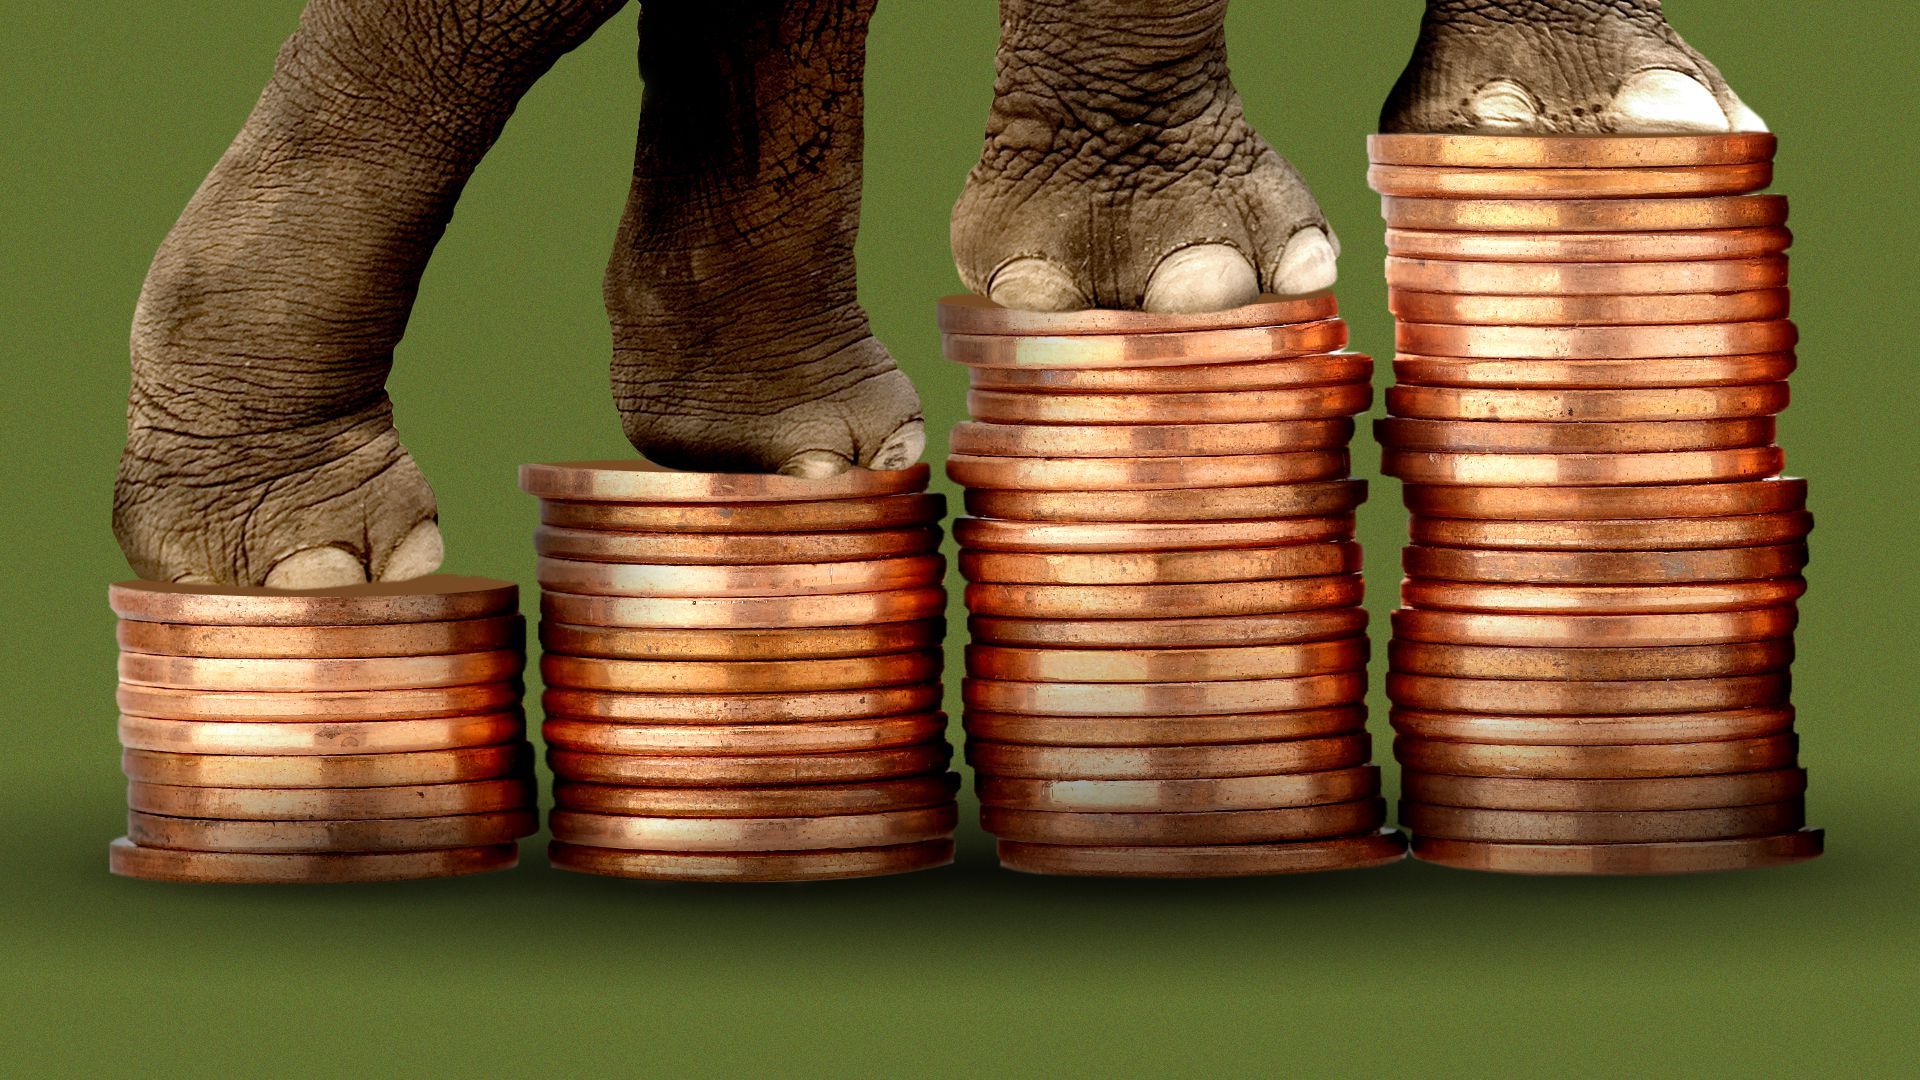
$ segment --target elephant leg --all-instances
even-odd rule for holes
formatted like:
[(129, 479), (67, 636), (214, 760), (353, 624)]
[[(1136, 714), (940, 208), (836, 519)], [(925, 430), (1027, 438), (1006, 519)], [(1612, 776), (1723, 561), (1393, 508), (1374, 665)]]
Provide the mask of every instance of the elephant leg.
[(1003, 0), (995, 89), (983, 151), (952, 214), (952, 242), (960, 277), (969, 288), (1008, 306), (1039, 311), (1102, 307), (1188, 313), (1237, 306), (1264, 292), (1296, 294), (1329, 287), (1335, 279), (1336, 238), (1298, 172), (1249, 126), (1227, 70), (1225, 45), (1226, 0)]
[(135, 571), (147, 578), (211, 583), (317, 587), (422, 575), (437, 568), (442, 549), (433, 494), (395, 433), (384, 383), (428, 258), (471, 171), (498, 135), (522, 93), (559, 58), (623, 5), (624, 0), (310, 0), (252, 114), (161, 245), (147, 276), (134, 319), (128, 441), (115, 488), (114, 529)]
[(613, 339), (612, 387), (625, 432), (635, 447), (659, 463), (680, 467), (825, 476), (855, 465), (895, 469), (915, 462), (925, 445), (919, 397), (876, 338), (856, 297), (854, 258), (861, 185), (864, 47), (873, 0), (644, 0), (638, 57), (644, 81), (633, 182), (604, 283)]
[(1413, 55), (1382, 110), (1381, 130), (1388, 132), (1433, 132), (1639, 134), (1767, 130), (1763, 121), (1735, 95), (1716, 67), (1688, 45), (1668, 23), (1660, 0), (1429, 0)]

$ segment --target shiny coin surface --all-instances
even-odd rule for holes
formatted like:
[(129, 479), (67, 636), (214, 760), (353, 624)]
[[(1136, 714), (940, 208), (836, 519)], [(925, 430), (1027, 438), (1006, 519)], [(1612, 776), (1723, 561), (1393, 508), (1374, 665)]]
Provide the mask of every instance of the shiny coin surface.
[(811, 817), (882, 812), (934, 806), (952, 802), (961, 782), (957, 773), (949, 773), (865, 783), (753, 788), (647, 788), (564, 782), (554, 785), (555, 807), (592, 813), (652, 817), (704, 818)]
[(1170, 716), (1223, 714), (1237, 711), (1268, 712), (1325, 708), (1359, 701), (1365, 696), (1366, 672), (1359, 670), (1289, 678), (1137, 683), (1022, 682), (969, 678), (963, 683), (963, 697), (968, 707), (990, 711), (1063, 716)]
[(592, 626), (543, 621), (539, 633), (546, 654), (619, 659), (670, 661), (774, 661), (873, 656), (911, 652), (939, 646), (946, 634), (945, 620), (931, 619), (914, 622), (893, 622), (859, 626), (782, 629), (694, 630)]
[(359, 788), (466, 782), (523, 775), (530, 766), (530, 749), (525, 743), (517, 741), (493, 746), (406, 753), (300, 756), (183, 754), (127, 749), (122, 752), (122, 769), (129, 780), (140, 783), (227, 788)]
[(122, 651), (118, 664), (121, 683), (209, 691), (264, 691), (294, 693), (376, 691), (445, 687), (501, 682), (519, 677), (525, 657), (518, 649), (432, 655), (336, 659), (175, 657)]
[(1698, 420), (1773, 415), (1789, 405), (1788, 383), (1782, 382), (1748, 387), (1607, 389), (1585, 390), (1493, 389), (1410, 386), (1394, 386), (1387, 391), (1387, 407), (1396, 416), (1440, 420), (1558, 421), (1653, 421)]
[(1370, 652), (1366, 638), (1350, 638), (1324, 642), (1247, 648), (1141, 650), (1018, 649), (983, 645), (968, 645), (966, 659), (969, 674), (978, 678), (1019, 681), (1101, 682), (1133, 683), (1282, 678), (1332, 673), (1364, 667)]
[(976, 388), (1073, 393), (1136, 393), (1279, 389), (1288, 387), (1370, 381), (1373, 360), (1365, 354), (1340, 352), (1275, 360), (1198, 364), (1190, 366), (1094, 369), (999, 368), (969, 368), (969, 383)]
[(1002, 841), (996, 846), (1001, 863), (1008, 869), (1034, 874), (1099, 877), (1183, 878), (1254, 876), (1368, 868), (1397, 862), (1405, 856), (1406, 843), (1397, 831), (1385, 829), (1363, 836), (1269, 844), (1156, 847), (1095, 847)]
[(1395, 732), (1413, 737), (1454, 742), (1554, 746), (1618, 745), (1707, 742), (1755, 738), (1790, 733), (1795, 715), (1789, 705), (1713, 712), (1619, 716), (1530, 716), (1436, 712), (1396, 708), (1389, 715)]
[[(1355, 383), (1276, 390), (1209, 393), (1106, 394), (1070, 395), (973, 389), (967, 395), (968, 412), (977, 421), (1005, 424), (1081, 424), (1206, 423), (1292, 421), (1346, 417), (1368, 410), (1373, 400), (1370, 383)], [(1443, 355), (1459, 355), (1434, 349)]]
[(1585, 360), (1551, 361), (1432, 357), (1409, 354), (1397, 355), (1393, 363), (1396, 380), (1402, 385), (1580, 389), (1747, 385), (1783, 381), (1796, 369), (1796, 356), (1789, 352), (1737, 356), (1666, 358), (1655, 364), (1640, 360)]
[(705, 725), (674, 724), (646, 725), (549, 718), (543, 724), (543, 740), (553, 748), (603, 754), (722, 755), (789, 753), (798, 754), (846, 752), (913, 745), (939, 737), (947, 725), (944, 713), (926, 713), (910, 715), (791, 724)]
[(1463, 645), (1397, 640), (1389, 645), (1389, 660), (1395, 672), (1463, 678), (1535, 680), (1681, 680), (1745, 675), (1786, 670), (1794, 656), (1791, 638), (1721, 645), (1622, 648), (1617, 647), (1539, 648)]
[(1280, 773), (1313, 772), (1365, 765), (1371, 745), (1365, 733), (1324, 738), (1246, 744), (1182, 747), (1099, 748), (1026, 746), (975, 741), (967, 745), (967, 758), (982, 775), (1061, 780), (1169, 780), (1267, 776)]
[(640, 503), (779, 502), (872, 498), (916, 493), (924, 490), (930, 473), (925, 464), (897, 470), (873, 470), (856, 467), (828, 478), (803, 478), (777, 474), (692, 472), (670, 469), (641, 459), (521, 465), (519, 476), (522, 491), (544, 499)]
[(1555, 780), (1448, 776), (1429, 773), (1410, 773), (1402, 778), (1402, 794), (1412, 802), (1426, 805), (1526, 811), (1622, 812), (1706, 809), (1780, 803), (1804, 795), (1807, 780), (1805, 770), (1787, 769), (1734, 775), (1617, 780)]
[(1322, 354), (1344, 348), (1348, 339), (1346, 324), (1337, 318), (1318, 321), (1270, 326), (1163, 332), (1148, 334), (1010, 335), (942, 334), (942, 351), (948, 359), (968, 366), (1055, 369), (1126, 368), (1220, 364)]
[[(1406, 258), (1477, 260), (1504, 262), (1580, 262), (1683, 261), (1756, 258), (1783, 253), (1792, 244), (1791, 232), (1782, 226), (1655, 232), (1495, 233), (1387, 229), (1386, 241), (1390, 254)], [(1689, 321), (1650, 318), (1647, 322)]]
[(539, 518), (544, 525), (562, 528), (616, 531), (690, 533), (798, 533), (895, 528), (939, 522), (945, 515), (944, 495), (918, 493), (889, 496), (812, 501), (729, 504), (646, 504), (542, 500)]
[(1188, 313), (1162, 313), (1098, 308), (1067, 312), (1034, 312), (1004, 307), (983, 297), (969, 294), (944, 297), (938, 303), (938, 326), (943, 333), (1030, 336), (1097, 334), (1148, 334), (1185, 331), (1275, 326), (1331, 319), (1338, 313), (1334, 293), (1325, 290), (1298, 296), (1263, 295), (1247, 305), (1216, 311)]
[(1558, 843), (1627, 843), (1727, 839), (1778, 834), (1803, 827), (1805, 818), (1803, 802), (1797, 799), (1753, 806), (1651, 811), (1532, 811), (1436, 806), (1403, 801), (1400, 808), (1400, 823), (1416, 835), (1490, 842)]
[(309, 884), (411, 880), (458, 876), (513, 868), (519, 858), (516, 844), (423, 851), (340, 854), (250, 854), (189, 851), (142, 847), (123, 837), (110, 845), (109, 870), (116, 875), (158, 881), (218, 884)]
[(545, 590), (541, 599), (543, 619), (610, 627), (640, 627), (697, 629), (759, 629), (862, 626), (879, 623), (920, 621), (943, 614), (947, 603), (944, 589), (936, 585), (883, 591), (780, 597), (635, 597), (588, 595)]
[(1031, 618), (1148, 618), (1176, 615), (1186, 617), (1266, 614), (1356, 605), (1362, 600), (1363, 587), (1358, 574), (1239, 582), (1227, 590), (1214, 583), (1123, 585), (1038, 585), (973, 583), (965, 589), (968, 609), (980, 615)]
[(542, 557), (537, 561), (536, 574), (542, 588), (565, 593), (627, 597), (695, 599), (741, 597), (788, 597), (880, 592), (936, 585), (945, 573), (945, 558), (935, 554), (884, 559), (798, 564), (706, 566), (591, 562)]
[(954, 845), (950, 838), (894, 846), (822, 851), (746, 853), (628, 851), (553, 842), (548, 855), (555, 869), (620, 877), (655, 880), (787, 882), (844, 879), (904, 873), (947, 865), (953, 861)]
[(385, 787), (328, 789), (265, 789), (198, 787), (130, 782), (128, 790), (129, 809), (177, 818), (277, 821), (407, 818), (494, 812), (533, 807), (537, 799), (531, 778)]
[(1041, 491), (1112, 490), (1148, 491), (1164, 489), (1225, 488), (1334, 479), (1345, 476), (1350, 466), (1346, 449), (1294, 453), (1200, 457), (1136, 457), (1078, 458), (992, 457), (955, 454), (948, 458), (947, 473), (954, 481), (974, 488)]
[(1353, 434), (1353, 420), (1342, 417), (1327, 419), (1236, 423), (1179, 424), (1175, 423), (1121, 424), (997, 424), (966, 422), (954, 426), (949, 444), (953, 454), (1024, 458), (1211, 458), (1242, 455), (1262, 455), (1345, 449)]
[(405, 819), (360, 820), (228, 821), (168, 817), (131, 811), (128, 816), (128, 839), (139, 847), (246, 853), (314, 853), (434, 850), (506, 844), (539, 831), (538, 816), (530, 809)]
[(902, 686), (825, 692), (746, 694), (645, 694), (550, 688), (543, 693), (543, 708), (547, 716), (626, 723), (732, 724), (791, 723), (868, 718), (927, 711), (937, 708), (941, 692), (937, 681)]
[(550, 654), (541, 657), (542, 677), (547, 686), (634, 693), (726, 694), (865, 689), (938, 679), (942, 666), (941, 654), (935, 650), (876, 657), (802, 659), (790, 661), (661, 661), (584, 658)]
[(1695, 712), (1785, 705), (1790, 683), (1785, 673), (1709, 678), (1601, 680), (1550, 680), (1454, 678), (1391, 672), (1385, 681), (1388, 695), (1396, 704), (1426, 710), (1462, 712), (1499, 712), (1536, 715), (1625, 714)]
[(1772, 836), (1724, 840), (1613, 844), (1554, 844), (1492, 843), (1418, 837), (1414, 842), (1414, 855), (1421, 860), (1459, 868), (1536, 875), (1643, 875), (1714, 872), (1782, 865), (1818, 857), (1824, 848), (1821, 830), (1803, 829)]
[(1290, 518), (1239, 522), (1157, 523), (1063, 523), (1010, 521), (979, 518), (960, 518), (954, 522), (954, 536), (961, 546), (963, 568), (969, 553), (1014, 552), (1047, 555), (1099, 553), (1188, 553), (1240, 548), (1255, 548), (1352, 540), (1355, 517), (1349, 513), (1317, 518)]
[(1348, 802), (1378, 796), (1380, 771), (1371, 765), (1351, 768), (1265, 776), (1185, 780), (1037, 780), (980, 775), (975, 784), (982, 806), (1053, 812), (1153, 812), (1157, 813), (1278, 808)]
[(1002, 839), (1028, 843), (1073, 845), (1152, 846), (1271, 843), (1318, 839), (1376, 832), (1385, 821), (1385, 804), (1380, 799), (1363, 799), (1350, 802), (1285, 808), (1138, 813), (1038, 811), (986, 805), (981, 810), (981, 828)]
[(1611, 646), (1616, 647), (1706, 645), (1767, 640), (1790, 636), (1797, 623), (1797, 611), (1791, 606), (1746, 610), (1673, 614), (1618, 615), (1514, 614), (1399, 609), (1391, 615), (1395, 637), (1454, 644), (1566, 647)]
[(1544, 199), (1725, 195), (1754, 193), (1771, 185), (1774, 171), (1768, 162), (1679, 168), (1451, 168), (1373, 164), (1366, 173), (1369, 186), (1382, 195), (1406, 197)]
[(1303, 543), (1277, 547), (1190, 551), (1051, 554), (961, 551), (960, 570), (967, 580), (979, 582), (1045, 584), (1166, 584), (1262, 580), (1358, 573), (1361, 560), (1360, 546), (1348, 540), (1324, 543)]
[(1436, 517), (1511, 521), (1552, 520), (1633, 520), (1718, 517), (1804, 511), (1807, 491), (1804, 478), (1774, 477), (1734, 483), (1660, 484), (1632, 487), (1526, 487), (1411, 485), (1403, 487), (1403, 502), (1413, 513)]
[(1182, 746), (1314, 738), (1364, 731), (1366, 716), (1364, 705), (1354, 705), (1278, 712), (1243, 712), (1214, 716), (1123, 717), (1086, 716), (1043, 716), (972, 709), (965, 711), (963, 722), (969, 736), (993, 742), (1066, 746)]
[(287, 692), (205, 691), (121, 684), (116, 695), (122, 714), (180, 720), (251, 722), (287, 721), (294, 722), (381, 721), (469, 715), (518, 708), (524, 690), (516, 680), (466, 686), (396, 690)]
[(805, 564), (875, 560), (937, 552), (942, 535), (940, 528), (929, 525), (903, 529), (859, 530), (813, 533), (768, 534), (764, 533), (705, 534), (615, 532), (542, 526), (535, 531), (534, 546), (538, 555), (571, 560), (624, 563), (700, 565)]
[(1450, 581), (1612, 584), (1678, 582), (1748, 581), (1797, 575), (1808, 561), (1805, 545), (1782, 545), (1684, 551), (1593, 552), (1521, 552), (1442, 547), (1410, 546), (1403, 551), (1403, 565), (1409, 577), (1445, 579)]
[(1382, 471), (1411, 485), (1453, 485), (1481, 488), (1508, 486), (1579, 487), (1702, 483), (1757, 480), (1777, 475), (1785, 464), (1784, 452), (1775, 446), (1725, 450), (1654, 453), (1536, 454), (1441, 453), (1387, 449), (1382, 456)]
[(1559, 263), (1481, 262), (1415, 259), (1389, 255), (1386, 261), (1386, 279), (1389, 287), (1413, 291), (1475, 295), (1635, 295), (1721, 293), (1786, 287), (1788, 280), (1788, 258), (1782, 254), (1749, 259), (1657, 262)]
[(551, 815), (550, 828), (557, 842), (621, 850), (742, 852), (749, 851), (792, 851), (879, 847), (935, 840), (951, 836), (957, 821), (957, 806), (951, 803), (925, 808), (818, 817), (718, 818), (655, 817), (599, 814), (557, 809)]
[(1775, 135), (1764, 133), (1623, 136), (1531, 135), (1379, 134), (1367, 136), (1368, 161), (1378, 164), (1483, 168), (1618, 168), (1622, 169), (1677, 168), (1770, 162), (1778, 144)]
[(510, 614), (519, 606), (517, 585), (491, 579), (437, 574), (405, 581), (373, 583), (325, 590), (293, 590), (135, 581), (120, 582), (109, 587), (109, 604), (116, 614), (127, 620), (231, 626), (359, 626), (469, 619)]
[(517, 614), (479, 618), (362, 626), (230, 626), (123, 620), (117, 626), (117, 641), (123, 652), (171, 656), (234, 659), (292, 659), (410, 657), (520, 649), (524, 638), (524, 622)]
[(1435, 356), (1560, 359), (1618, 359), (1735, 355), (1787, 351), (1797, 343), (1797, 332), (1791, 321), (1774, 320), (1739, 323), (1676, 325), (1569, 327), (1516, 326), (1466, 326), (1399, 321), (1396, 325), (1396, 350)]
[(1776, 194), (1701, 198), (1536, 200), (1383, 198), (1383, 217), (1390, 228), (1434, 230), (1477, 233), (1503, 232), (1542, 233), (1635, 231), (1644, 232), (1765, 227), (1784, 225), (1788, 217), (1788, 200)]
[(1473, 295), (1389, 289), (1389, 309), (1398, 317), (1414, 322), (1490, 326), (1597, 326), (1729, 322), (1786, 318), (1790, 310), (1789, 290), (1779, 289), (1724, 293), (1700, 293), (1628, 296)]
[(1349, 512), (1366, 499), (1366, 481), (1347, 479), (1333, 481), (1233, 488), (1148, 492), (1039, 492), (970, 490), (965, 493), (965, 506), (970, 515), (1021, 521), (1097, 522), (1128, 522), (1243, 521), (1269, 518), (1318, 517)]
[(548, 753), (548, 763), (558, 779), (627, 786), (660, 787), (759, 786), (846, 783), (897, 778), (945, 770), (951, 751), (943, 741), (919, 746), (839, 753), (734, 755), (726, 756), (655, 755), (620, 755), (554, 750)]
[(1794, 767), (1798, 743), (1792, 734), (1699, 743), (1677, 743), (1646, 745), (1508, 745), (1453, 743), (1403, 736), (1394, 739), (1394, 754), (1405, 769), (1470, 776), (1507, 776), (1525, 778), (1628, 778), (1690, 776), (1760, 772)]
[(1713, 450), (1770, 446), (1774, 441), (1777, 423), (1769, 416), (1682, 421), (1532, 422), (1517, 420), (1440, 420), (1388, 417), (1375, 421), (1374, 432), (1381, 445), (1401, 451), (1540, 454), (1634, 453)]
[(1539, 521), (1487, 521), (1414, 515), (1410, 531), (1414, 544), (1499, 550), (1544, 551), (1682, 551), (1788, 545), (1804, 540), (1813, 529), (1813, 517), (1802, 510), (1781, 513), (1691, 518), (1662, 518), (1637, 520)]
[(1368, 621), (1367, 612), (1356, 606), (1277, 614), (1217, 617), (1144, 619), (1041, 619), (971, 616), (968, 621), (970, 636), (974, 642), (1013, 646), (1110, 648), (1217, 647), (1269, 645), (1347, 637), (1364, 631)]
[(118, 722), (119, 741), (128, 748), (186, 754), (289, 755), (385, 754), (487, 746), (518, 739), (524, 734), (524, 719), (518, 711), (410, 720), (340, 721), (310, 723), (185, 721), (123, 715)]
[(1708, 582), (1671, 585), (1544, 585), (1439, 581), (1409, 578), (1402, 582), (1402, 601), (1415, 608), (1502, 613), (1636, 614), (1695, 613), (1773, 608), (1793, 603), (1805, 592), (1806, 582), (1800, 577), (1781, 577), (1762, 581)]

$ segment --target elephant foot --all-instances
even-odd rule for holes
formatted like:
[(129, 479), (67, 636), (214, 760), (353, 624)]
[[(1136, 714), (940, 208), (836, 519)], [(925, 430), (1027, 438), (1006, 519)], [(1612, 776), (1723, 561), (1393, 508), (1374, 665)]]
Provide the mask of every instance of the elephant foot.
[(1242, 305), (1264, 292), (1298, 295), (1333, 285), (1338, 242), (1299, 173), (1250, 127), (1226, 66), (1223, 0), (1104, 0), (1070, 3), (1047, 0), (1004, 0), (995, 92), (983, 151), (952, 214), (952, 242), (960, 277), (968, 288), (1010, 307), (1051, 312), (1098, 307), (1170, 312), (1207, 311)]
[(1382, 110), (1381, 131), (1392, 133), (1658, 134), (1766, 131), (1765, 122), (1741, 101), (1711, 62), (1692, 49), (1667, 22), (1659, 0), (1430, 0), (1413, 56)]

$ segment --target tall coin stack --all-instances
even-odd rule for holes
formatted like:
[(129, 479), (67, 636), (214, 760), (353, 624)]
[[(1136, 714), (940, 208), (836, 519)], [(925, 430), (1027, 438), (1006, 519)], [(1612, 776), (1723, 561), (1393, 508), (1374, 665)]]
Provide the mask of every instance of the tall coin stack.
[(1401, 610), (1395, 612), (1388, 687), (1404, 776), (1402, 814), (1417, 857), (1457, 867), (1527, 873), (1589, 874), (1703, 871), (1776, 864), (1817, 856), (1822, 834), (1803, 828), (1805, 775), (1797, 766), (1788, 672), (1809, 527), (1805, 481), (1783, 477), (1773, 418), (1785, 405), (1797, 334), (1788, 316), (1786, 200), (1753, 193), (1771, 182), (1771, 135), (1634, 137), (1374, 136), (1369, 181), (1384, 197), (1391, 307), (1398, 320), (1390, 418), (1378, 422), (1386, 473), (1401, 478), (1412, 519)]
[(111, 586), (109, 599), (119, 620), (119, 730), (129, 794), (128, 835), (110, 846), (110, 869), (123, 876), (183, 882), (275, 883), (373, 881), (451, 876), (512, 867), (517, 860), (517, 839), (537, 831), (536, 803), (522, 709), (523, 630), (516, 585), (498, 581), (437, 575), (411, 581), (328, 590), (233, 589), (136, 581)]
[(1387, 828), (1365, 723), (1367, 642), (1353, 513), (1366, 489), (1347, 474), (1352, 417), (1370, 405), (1371, 358), (1339, 351), (1348, 340), (1331, 295), (1322, 294), (1191, 316), (1109, 311), (1045, 314), (1006, 310), (976, 297), (947, 298), (939, 308), (945, 355), (971, 369), (970, 421), (953, 430), (948, 475), (966, 487), (967, 516), (956, 523), (970, 619), (964, 723), (986, 830), (998, 836), (1002, 865), (1033, 873), (1165, 877), (1262, 874), (1372, 866), (1401, 858), (1405, 844)]
[(627, 460), (524, 466), (520, 485), (543, 501), (536, 543), (542, 610), (544, 734), (555, 779), (551, 861), (564, 870), (649, 879), (793, 881), (874, 876), (939, 866), (952, 861), (957, 786), (940, 706), (945, 599), (941, 496), (924, 493), (929, 469), (853, 470), (831, 479), (681, 472)]

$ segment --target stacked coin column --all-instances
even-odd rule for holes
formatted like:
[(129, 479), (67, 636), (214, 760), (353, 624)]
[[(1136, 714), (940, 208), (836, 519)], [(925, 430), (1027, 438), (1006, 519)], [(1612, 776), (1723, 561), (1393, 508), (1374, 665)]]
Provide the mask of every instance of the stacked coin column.
[(1400, 858), (1404, 845), (1385, 820), (1365, 727), (1367, 641), (1353, 515), (1365, 485), (1347, 476), (1351, 417), (1369, 407), (1371, 359), (1351, 353), (1329, 294), (1200, 315), (1161, 316), (1135, 312), (1021, 313), (966, 296), (941, 303), (945, 355), (971, 369), (970, 421), (953, 430), (949, 475), (965, 486), (968, 517), (956, 522), (970, 619), (964, 718), (985, 828), (997, 836), (1004, 866), (1035, 873), (1162, 877), (1275, 873), (1370, 866)]
[(233, 590), (135, 581), (111, 586), (110, 604), (119, 617), (119, 729), (130, 802), (128, 834), (109, 848), (112, 872), (132, 877), (189, 882), (276, 883), (395, 880), (466, 874), (514, 866), (518, 839), (538, 830), (522, 707), (523, 631), (515, 585), (482, 579), (434, 576), (408, 582), (322, 591)]
[(1378, 433), (1413, 517), (1388, 685), (1404, 778), (1402, 813), (1417, 857), (1459, 867), (1531, 873), (1654, 873), (1755, 867), (1818, 855), (1821, 834), (1803, 828), (1805, 774), (1797, 767), (1787, 675), (1809, 526), (1803, 481), (1782, 477), (1773, 416), (1785, 407), (1796, 332), (1787, 318), (1785, 199), (1751, 193), (1770, 183), (1773, 137), (1765, 135), (1555, 138), (1395, 135), (1370, 140), (1371, 184), (1384, 195), (1392, 308), (1398, 320), (1395, 380)]
[(674, 472), (639, 462), (583, 462), (523, 467), (521, 487), (542, 500), (538, 547), (546, 743), (555, 777), (551, 859), (561, 869), (633, 878), (788, 881), (873, 876), (943, 865), (952, 859), (958, 777), (950, 772), (940, 676), (944, 621), (943, 499), (925, 493), (927, 467), (885, 472), (857, 470), (829, 479)]

